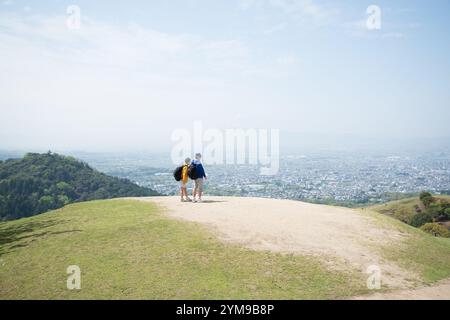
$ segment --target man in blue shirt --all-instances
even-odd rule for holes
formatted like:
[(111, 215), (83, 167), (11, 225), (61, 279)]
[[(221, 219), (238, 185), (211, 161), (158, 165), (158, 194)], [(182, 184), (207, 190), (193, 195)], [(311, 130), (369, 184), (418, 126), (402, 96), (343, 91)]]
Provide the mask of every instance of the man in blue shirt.
[[(203, 166), (201, 162), (201, 155), (202, 154), (198, 153), (195, 155), (195, 159), (191, 163), (195, 165), (196, 171), (196, 179), (194, 180), (195, 184), (193, 192), (193, 202), (202, 202), (203, 181), (207, 179)], [(198, 200), (196, 199), (196, 195), (198, 195)]]

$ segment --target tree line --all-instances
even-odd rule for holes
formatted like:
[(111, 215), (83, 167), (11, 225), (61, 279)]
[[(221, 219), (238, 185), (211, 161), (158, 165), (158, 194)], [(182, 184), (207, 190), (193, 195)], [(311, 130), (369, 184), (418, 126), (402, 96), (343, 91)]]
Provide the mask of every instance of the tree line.
[(139, 186), (128, 180), (109, 176), (92, 168), (86, 163), (71, 157), (49, 152), (43, 154), (29, 153), (20, 159), (9, 159), (5, 161), (0, 161), (0, 220), (8, 220), (31, 216), (51, 210), (57, 209), (67, 204), (75, 202), (119, 197), (144, 196), (153, 196), (159, 194), (154, 190)]

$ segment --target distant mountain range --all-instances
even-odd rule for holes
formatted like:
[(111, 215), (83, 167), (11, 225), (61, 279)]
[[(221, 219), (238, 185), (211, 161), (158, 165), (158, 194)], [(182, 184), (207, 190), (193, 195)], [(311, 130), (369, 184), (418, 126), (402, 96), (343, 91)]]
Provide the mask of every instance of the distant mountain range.
[(67, 204), (75, 202), (119, 197), (144, 196), (152, 196), (159, 195), (156, 191), (138, 185), (128, 180), (109, 176), (92, 168), (86, 163), (70, 157), (48, 152), (43, 154), (29, 153), (20, 159), (10, 159), (0, 162), (0, 220), (8, 220), (31, 216), (62, 207)]

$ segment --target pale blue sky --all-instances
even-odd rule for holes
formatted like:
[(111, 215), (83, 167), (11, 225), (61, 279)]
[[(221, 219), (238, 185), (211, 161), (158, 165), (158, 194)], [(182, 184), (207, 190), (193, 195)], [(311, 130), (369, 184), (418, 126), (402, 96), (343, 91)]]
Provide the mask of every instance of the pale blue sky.
[[(207, 128), (273, 128), (302, 133), (339, 134), (400, 139), (426, 137), (450, 137), (450, 1), (339, 1), (267, 0), (101, 1), (40, 1), (0, 0), (0, 148), (86, 149), (84, 150), (158, 148), (169, 143), (171, 131), (177, 128), (191, 128), (193, 120), (201, 120)], [(81, 29), (72, 31), (66, 27), (67, 5), (77, 4), (81, 10)], [(373, 4), (381, 8), (381, 30), (368, 30), (366, 8)]]

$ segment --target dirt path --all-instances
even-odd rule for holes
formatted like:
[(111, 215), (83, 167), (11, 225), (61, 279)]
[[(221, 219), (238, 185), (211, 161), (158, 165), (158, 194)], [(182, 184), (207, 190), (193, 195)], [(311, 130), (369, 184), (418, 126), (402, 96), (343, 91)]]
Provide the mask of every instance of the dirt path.
[(356, 297), (353, 299), (358, 300), (430, 300), (450, 300), (450, 279), (440, 281), (440, 282), (434, 285), (419, 288), (410, 290), (404, 290), (394, 291), (386, 293), (376, 293), (371, 295)]
[[(175, 218), (196, 222), (210, 226), (222, 240), (237, 243), (251, 249), (290, 253), (295, 253), (319, 256), (332, 267), (341, 268), (352, 267), (365, 273), (369, 265), (378, 265), (382, 272), (382, 282), (392, 288), (403, 289), (409, 289), (417, 284), (418, 277), (382, 258), (375, 248), (404, 240), (408, 235), (402, 233), (395, 228), (381, 227), (370, 217), (359, 213), (351, 209), (304, 203), (299, 201), (233, 197), (209, 197), (202, 203), (194, 203), (180, 202), (178, 197), (154, 197), (137, 199), (155, 202), (166, 210), (167, 214)], [(423, 288), (423, 295), (428, 294), (427, 288)], [(448, 287), (444, 286), (442, 291), (446, 291)], [(446, 293), (450, 297), (450, 290)]]

